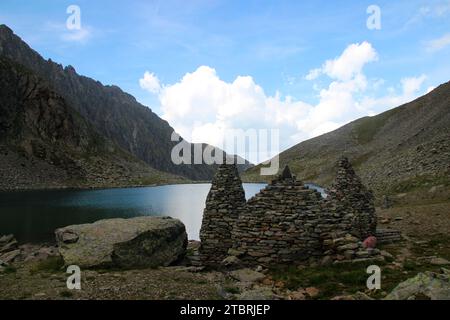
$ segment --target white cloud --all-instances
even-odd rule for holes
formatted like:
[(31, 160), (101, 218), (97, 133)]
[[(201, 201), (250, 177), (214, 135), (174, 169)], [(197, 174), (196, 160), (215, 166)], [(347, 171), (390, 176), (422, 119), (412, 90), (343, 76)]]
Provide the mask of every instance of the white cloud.
[(406, 78), (401, 79), (401, 82), (403, 90), (403, 95), (406, 97), (414, 97), (415, 93), (420, 89), (423, 83), (426, 79), (426, 75), (422, 75), (418, 77), (414, 77)]
[(277, 128), (282, 125), (294, 126), (297, 118), (306, 116), (310, 107), (307, 103), (293, 101), (290, 97), (281, 98), (279, 94), (273, 96), (267, 96), (262, 88), (254, 82), (253, 78), (249, 76), (239, 76), (232, 82), (226, 82), (220, 79), (213, 68), (202, 66), (192, 73), (188, 73), (176, 84), (165, 86), (160, 93), (160, 100), (164, 118), (183, 136), (195, 142), (205, 142), (218, 145), (223, 138), (221, 134), (227, 129), (270, 128)]
[(388, 88), (385, 96), (373, 98), (369, 94), (374, 87), (379, 91), (384, 85), (383, 79), (368, 80), (363, 71), (365, 65), (377, 59), (377, 53), (370, 43), (350, 44), (340, 56), (326, 62), (316, 71), (309, 72), (311, 79), (320, 74), (326, 75), (330, 82), (326, 87), (318, 91), (317, 103), (309, 103), (276, 93), (272, 96), (265, 93), (264, 89), (250, 76), (237, 76), (231, 83), (221, 79), (213, 68), (206, 66), (201, 66), (191, 73), (186, 73), (178, 83), (162, 86), (155, 75), (147, 72), (141, 80), (141, 87), (152, 92), (158, 92), (163, 116), (184, 138), (193, 142), (204, 142), (221, 147), (226, 129), (269, 129), (276, 128), (280, 130), (281, 149), (284, 149), (303, 140), (331, 131), (348, 122), (363, 116), (375, 114), (411, 100), (421, 93), (421, 88), (426, 78), (424, 75), (402, 79), (397, 87), (402, 89)]
[(161, 88), (160, 82), (157, 76), (153, 73), (146, 71), (144, 74), (143, 78), (140, 79), (139, 82), (141, 88), (155, 94), (160, 92)]
[(322, 69), (320, 68), (316, 68), (311, 70), (310, 71), (305, 77), (306, 80), (314, 80), (319, 77), (322, 71)]
[(450, 45), (450, 33), (448, 33), (439, 38), (431, 40), (426, 43), (426, 47), (427, 51), (433, 52), (438, 51)]
[(418, 96), (429, 92), (431, 87), (429, 87), (424, 93), (422, 90), (422, 86), (426, 79), (426, 75), (422, 75), (417, 77), (410, 77), (402, 78), (400, 82), (402, 90), (400, 94), (396, 94), (395, 89), (390, 87), (388, 90), (388, 95), (378, 98), (364, 97), (361, 102), (361, 105), (363, 109), (367, 110), (368, 114), (372, 115), (390, 108), (398, 106), (413, 100)]
[(366, 42), (362, 42), (361, 44), (352, 44), (348, 46), (340, 56), (334, 59), (326, 61), (321, 68), (311, 70), (306, 77), (307, 80), (314, 80), (321, 74), (326, 74), (331, 78), (346, 81), (344, 80), (349, 80), (356, 75), (361, 73), (363, 67), (368, 63), (377, 60), (377, 53), (370, 43)]
[(370, 43), (366, 42), (359, 44), (352, 44), (346, 48), (344, 52), (337, 59), (326, 61), (323, 67), (323, 72), (332, 78), (345, 81), (349, 80), (361, 73), (363, 67), (368, 63), (377, 60), (377, 54)]

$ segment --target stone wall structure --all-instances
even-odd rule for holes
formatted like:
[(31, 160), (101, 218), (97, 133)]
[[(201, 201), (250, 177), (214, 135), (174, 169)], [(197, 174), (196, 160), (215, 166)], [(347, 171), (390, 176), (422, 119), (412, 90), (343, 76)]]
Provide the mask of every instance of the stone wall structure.
[(346, 157), (342, 157), (338, 160), (337, 169), (337, 174), (334, 182), (331, 187), (327, 190), (328, 200), (334, 202), (338, 210), (345, 213), (350, 221), (350, 233), (361, 240), (376, 234), (376, 227), (377, 223), (374, 204), (374, 197), (372, 192), (366, 188), (359, 177), (355, 173), (350, 163)]
[(259, 265), (266, 266), (295, 263), (322, 262), (335, 262), (371, 258), (379, 254), (377, 250), (364, 248), (362, 240), (376, 232), (376, 218), (372, 193), (363, 185), (345, 157), (338, 160), (336, 180), (327, 192), (328, 196), (325, 200), (319, 192), (307, 187), (291, 173), (287, 166), (280, 175), (246, 203), (240, 178), (235, 167), (228, 165), (220, 166), (214, 179), (206, 203), (200, 236), (202, 243), (200, 250), (203, 262), (207, 265), (218, 265), (228, 256), (226, 262), (237, 261), (245, 265)]
[(286, 264), (296, 261), (303, 261), (315, 256), (321, 256), (319, 235), (315, 233), (315, 227), (319, 221), (321, 209), (321, 196), (319, 192), (305, 187), (303, 183), (295, 178), (286, 167), (281, 176), (273, 181), (266, 187), (248, 201), (245, 209), (239, 217), (233, 230), (233, 249), (231, 253), (237, 256), (245, 263), (266, 265), (277, 264)]
[(206, 206), (203, 213), (203, 219), (200, 234), (201, 245), (199, 249), (201, 260), (206, 265), (216, 265), (221, 263), (224, 258), (228, 255), (228, 250), (233, 246), (232, 237), (232, 231), (234, 224), (238, 218), (239, 214), (243, 209), (246, 203), (245, 193), (238, 172), (236, 165), (224, 163), (218, 167), (217, 171), (212, 181), (212, 185), (206, 200)]

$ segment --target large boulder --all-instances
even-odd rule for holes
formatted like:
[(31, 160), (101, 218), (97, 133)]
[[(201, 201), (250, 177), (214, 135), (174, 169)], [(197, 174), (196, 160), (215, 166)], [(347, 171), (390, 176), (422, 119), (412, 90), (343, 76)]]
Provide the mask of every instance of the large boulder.
[(450, 300), (450, 271), (443, 268), (443, 273), (439, 274), (432, 272), (426, 272), (417, 274), (416, 276), (401, 283), (389, 294), (384, 298), (388, 300), (413, 300), (420, 299), (443, 300)]
[(103, 267), (114, 266), (127, 268), (134, 267), (148, 267), (167, 266), (184, 257), (187, 244), (187, 236), (184, 224), (179, 220), (168, 217), (138, 217), (129, 219), (113, 219), (101, 220), (91, 224), (74, 225), (61, 228), (55, 231), (59, 251), (67, 265), (77, 265), (81, 267)]

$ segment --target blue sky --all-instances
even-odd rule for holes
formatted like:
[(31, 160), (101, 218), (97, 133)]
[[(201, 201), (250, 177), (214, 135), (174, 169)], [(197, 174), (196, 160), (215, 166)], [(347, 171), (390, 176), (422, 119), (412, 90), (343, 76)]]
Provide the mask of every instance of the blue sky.
[[(1, 0), (0, 5), (0, 23), (5, 23), (43, 56), (66, 65), (73, 65), (79, 73), (99, 80), (103, 83), (118, 85), (165, 118), (180, 132), (185, 135), (199, 127), (204, 128), (188, 139), (201, 140), (203, 135), (209, 136), (207, 128), (237, 126), (254, 128), (255, 124), (244, 111), (224, 112), (232, 102), (223, 105), (210, 95), (232, 97), (231, 101), (241, 104), (256, 116), (265, 117), (264, 126), (291, 128), (282, 134), (282, 148), (334, 128), (358, 117), (375, 114), (407, 101), (450, 79), (450, 0), (422, 1), (261, 1), (199, 0), (177, 1), (119, 1)], [(81, 12), (82, 32), (73, 36), (65, 26), (68, 15), (65, 10), (72, 4), (80, 6)], [(381, 9), (381, 30), (370, 30), (366, 27), (367, 7), (373, 3)], [(330, 101), (335, 101), (334, 93), (349, 89), (351, 97), (343, 98), (349, 105), (339, 112)], [(353, 75), (346, 76), (324, 67), (328, 60), (331, 67), (340, 65), (354, 71)], [(157, 86), (152, 90), (141, 81), (146, 70)], [(307, 80), (306, 76), (314, 69), (322, 69), (314, 79)], [(359, 67), (351, 65), (354, 58), (364, 54)], [(274, 108), (287, 108), (283, 115), (272, 113)], [(179, 113), (174, 104), (184, 105), (185, 113)], [(201, 89), (203, 81), (210, 83), (209, 90)], [(336, 116), (312, 115), (320, 110), (321, 115), (331, 112)], [(316, 128), (323, 127), (315, 132), (305, 121)], [(346, 60), (343, 52), (350, 47)], [(189, 72), (193, 77), (183, 78)], [(208, 117), (202, 117), (206, 108)], [(246, 81), (234, 81), (240, 77)], [(270, 123), (269, 118), (278, 119)]]

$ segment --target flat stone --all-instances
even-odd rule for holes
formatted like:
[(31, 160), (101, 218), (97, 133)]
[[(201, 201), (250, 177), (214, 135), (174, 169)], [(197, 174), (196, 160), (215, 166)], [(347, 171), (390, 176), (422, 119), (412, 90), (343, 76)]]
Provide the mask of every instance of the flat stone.
[(226, 266), (227, 267), (233, 267), (240, 266), (242, 265), (242, 261), (238, 258), (235, 256), (229, 256), (222, 261), (222, 265)]
[(312, 298), (316, 297), (319, 293), (320, 292), (319, 289), (318, 289), (314, 287), (309, 287), (305, 289), (306, 294), (307, 294)]
[(301, 289), (301, 290), (294, 291), (289, 294), (289, 297), (293, 300), (305, 300), (306, 298), (306, 294), (305, 290)]
[(231, 248), (228, 250), (228, 254), (231, 256), (234, 256), (239, 257), (245, 253), (242, 251)]
[(21, 250), (17, 249), (3, 254), (0, 258), (4, 263), (9, 264), (13, 262), (16, 258), (20, 256), (21, 252)]
[(230, 276), (236, 280), (243, 282), (247, 282), (252, 283), (260, 281), (266, 277), (264, 274), (250, 269), (248, 268), (243, 268), (245, 269), (241, 269), (230, 272)]
[(432, 258), (430, 261), (430, 264), (440, 266), (449, 265), (450, 263), (449, 261), (443, 258), (437, 257), (436, 258)]
[(380, 252), (381, 256), (385, 257), (386, 258), (393, 259), (394, 257), (393, 255), (388, 252), (384, 250), (381, 250)]
[(0, 247), (0, 253), (2, 253), (12, 251), (18, 248), (18, 242), (15, 240), (13, 240), (9, 242)]
[(360, 246), (356, 243), (348, 243), (350, 244), (346, 244), (338, 247), (338, 249), (339, 251), (354, 250), (358, 248)]

